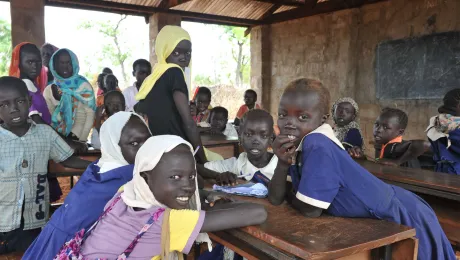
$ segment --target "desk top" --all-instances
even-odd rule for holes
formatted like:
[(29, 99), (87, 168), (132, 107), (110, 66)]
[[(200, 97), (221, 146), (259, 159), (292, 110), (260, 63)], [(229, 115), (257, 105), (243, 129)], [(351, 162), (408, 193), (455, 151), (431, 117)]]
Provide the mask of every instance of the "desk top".
[(265, 205), (268, 212), (268, 218), (266, 222), (259, 226), (251, 226), (243, 228), (241, 230), (281, 250), (304, 259), (333, 259), (380, 247), (415, 236), (415, 231), (414, 229), (389, 222), (371, 219), (346, 218), (342, 218), (327, 216), (322, 216), (318, 218), (308, 218), (304, 217), (290, 206), (286, 202), (279, 206), (274, 206), (269, 203), (267, 199), (260, 199), (235, 196), (236, 199), (248, 201)]
[(444, 192), (453, 193), (454, 196), (460, 196), (460, 176), (425, 170), (402, 167), (387, 166), (364, 160), (357, 160), (358, 163), (377, 177), (385, 181), (389, 181), (418, 186)]
[(205, 134), (201, 134), (201, 140), (204, 146), (215, 145), (230, 144), (234, 144), (239, 142), (238, 137), (230, 137), (223, 135), (215, 135)]

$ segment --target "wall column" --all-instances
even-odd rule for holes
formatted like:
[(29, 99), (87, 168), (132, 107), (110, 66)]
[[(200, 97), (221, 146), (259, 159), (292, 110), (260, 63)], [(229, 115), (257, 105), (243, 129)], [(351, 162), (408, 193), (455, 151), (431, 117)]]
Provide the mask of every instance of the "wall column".
[(156, 64), (157, 60), (154, 49), (155, 44), (155, 40), (158, 34), (163, 27), (167, 25), (175, 25), (180, 26), (181, 24), (181, 16), (177, 15), (173, 15), (164, 13), (158, 13), (151, 15), (149, 18), (149, 35), (150, 61), (152, 64)]
[(44, 12), (44, 8), (45, 4), (44, 0), (10, 0), (10, 6), (12, 26), (12, 42), (14, 46), (22, 42), (30, 42), (40, 47), (45, 43), (45, 35)]
[(269, 24), (252, 28), (250, 36), (251, 64), (251, 88), (255, 90), (258, 94), (258, 101), (263, 105), (261, 106), (273, 115), (275, 115), (277, 111), (272, 111), (270, 104), (271, 104), (271, 43), (271, 28)]

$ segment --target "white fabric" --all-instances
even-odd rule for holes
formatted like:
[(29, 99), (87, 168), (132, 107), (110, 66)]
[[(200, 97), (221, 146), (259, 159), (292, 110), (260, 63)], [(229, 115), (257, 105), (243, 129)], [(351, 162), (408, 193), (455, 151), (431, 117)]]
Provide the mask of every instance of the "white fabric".
[(136, 86), (136, 83), (134, 83), (133, 86), (127, 88), (122, 92), (124, 96), (125, 100), (126, 107), (126, 111), (130, 112), (133, 111), (134, 111), (134, 107), (138, 102), (135, 98), (135, 97), (138, 92), (138, 90)]
[(34, 83), (29, 79), (22, 79), (23, 81), (26, 85), (29, 91), (34, 93), (37, 92), (37, 89)]
[(441, 138), (447, 138), (447, 148), (449, 148), (451, 144), (451, 142), (449, 138), (449, 134), (447, 134), (440, 132), (436, 130), (435, 125), (437, 120), (437, 116), (433, 116), (435, 117), (430, 118), (430, 123), (427, 129), (426, 128), (427, 137), (432, 141), (436, 141)]
[(302, 140), (296, 150), (297, 151), (302, 151), (302, 145), (305, 138), (307, 136), (311, 134), (318, 133), (322, 134), (327, 137), (343, 150), (345, 150), (345, 149), (340, 141), (336, 137), (332, 128), (330, 125), (325, 123), (319, 127), (302, 138)]
[(122, 111), (114, 114), (105, 121), (102, 125), (100, 129), (101, 157), (97, 165), (100, 167), (99, 173), (103, 173), (122, 166), (128, 165), (128, 163), (123, 157), (119, 143), (121, 136), (122, 131), (124, 127), (129, 120), (133, 115), (137, 116), (145, 123), (142, 117), (134, 113), (130, 112), (126, 112)]
[(276, 155), (273, 155), (270, 161), (266, 166), (262, 168), (258, 168), (253, 165), (249, 160), (246, 152), (242, 152), (238, 158), (233, 157), (225, 160), (218, 161), (208, 162), (204, 164), (205, 168), (221, 173), (226, 172), (230, 172), (235, 174), (239, 176), (248, 176), (243, 178), (249, 181), (252, 179), (255, 173), (259, 171), (269, 179), (271, 180), (273, 178), (274, 172), (278, 162), (278, 159)]
[(233, 124), (229, 123), (227, 123), (226, 127), (223, 133), (225, 136), (232, 137), (238, 137), (238, 134)]
[(305, 203), (322, 209), (328, 209), (330, 205), (330, 203), (318, 200), (304, 195), (299, 192), (296, 193), (296, 198)]
[(101, 146), (99, 134), (96, 128), (93, 128), (91, 136), (91, 141), (90, 139), (91, 146), (95, 149), (100, 150), (101, 148)]

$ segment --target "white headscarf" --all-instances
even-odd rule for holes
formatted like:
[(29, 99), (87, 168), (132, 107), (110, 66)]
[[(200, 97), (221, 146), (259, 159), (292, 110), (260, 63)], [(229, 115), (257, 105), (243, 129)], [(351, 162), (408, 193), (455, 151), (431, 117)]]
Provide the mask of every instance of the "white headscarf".
[[(172, 135), (160, 135), (151, 137), (147, 140), (139, 150), (136, 157), (134, 171), (132, 180), (125, 185), (123, 195), (122, 193), (122, 198), (126, 205), (133, 207), (148, 209), (153, 206), (162, 207), (166, 207), (156, 200), (145, 180), (141, 177), (140, 173), (154, 169), (159, 162), (162, 156), (181, 144), (186, 144), (190, 149), (190, 151), (193, 155), (193, 149), (190, 143), (178, 136)], [(196, 188), (195, 195), (190, 201), (191, 205), (190, 209), (199, 210), (201, 209), (201, 205), (199, 195), (197, 181), (195, 181)]]
[(121, 111), (109, 117), (102, 125), (100, 131), (101, 157), (96, 165), (100, 167), (99, 173), (103, 173), (129, 164), (123, 157), (119, 143), (121, 136), (122, 131), (124, 127), (132, 116), (138, 116), (144, 123), (148, 127), (143, 118), (136, 113), (128, 112)]

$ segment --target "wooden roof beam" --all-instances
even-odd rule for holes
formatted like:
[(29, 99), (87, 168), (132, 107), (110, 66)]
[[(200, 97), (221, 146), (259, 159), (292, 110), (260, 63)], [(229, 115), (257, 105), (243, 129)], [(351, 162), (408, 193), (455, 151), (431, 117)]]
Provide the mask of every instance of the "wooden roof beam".
[(305, 4), (306, 0), (255, 0), (261, 2), (266, 2), (270, 3), (283, 5), (296, 6), (303, 6)]
[(156, 13), (166, 13), (180, 15), (184, 21), (192, 21), (206, 23), (226, 25), (245, 27), (255, 26), (263, 23), (261, 21), (250, 19), (246, 19), (200, 13), (169, 9), (164, 8), (143, 6), (119, 3), (100, 0), (46, 0), (45, 4), (51, 6), (65, 7), (98, 11), (118, 13), (123, 13), (127, 14), (144, 16)]
[(388, 0), (330, 0), (323, 2), (317, 3), (317, 0), (306, 0), (310, 3), (306, 3), (305, 6), (293, 9), (280, 13), (274, 14), (264, 21), (267, 23), (276, 23), (315, 15), (319, 14), (328, 13), (350, 8), (356, 8), (366, 4), (374, 3)]

